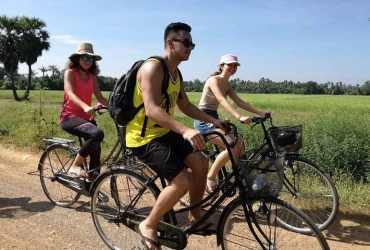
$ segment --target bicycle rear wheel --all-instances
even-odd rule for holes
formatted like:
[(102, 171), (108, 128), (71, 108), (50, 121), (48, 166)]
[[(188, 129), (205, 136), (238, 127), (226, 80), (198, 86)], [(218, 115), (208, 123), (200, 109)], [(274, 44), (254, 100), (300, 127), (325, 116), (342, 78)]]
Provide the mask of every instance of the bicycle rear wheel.
[[(316, 164), (303, 158), (295, 156), (289, 156), (289, 153), (286, 157), (286, 162), (284, 173), (284, 187), (278, 196), (283, 200), (293, 205), (308, 215), (313, 222), (315, 222), (319, 229), (323, 230), (329, 226), (334, 220), (339, 208), (339, 197), (335, 186), (329, 175), (320, 167)], [(301, 228), (297, 228), (298, 232), (304, 233), (309, 231)]]
[[(321, 249), (329, 249), (327, 242), (321, 232), (313, 222), (305, 214), (284, 201), (274, 198), (266, 198), (250, 197), (246, 204), (248, 213), (246, 214), (243, 207), (242, 201), (238, 198), (231, 203), (225, 208), (225, 212), (221, 215), (220, 230), (217, 237), (221, 244), (222, 249), (226, 250), (249, 249), (264, 249), (268, 250), (283, 249), (308, 249), (312, 250)], [(302, 226), (310, 228), (312, 235), (298, 233), (281, 226), (277, 218), (282, 216), (282, 214), (288, 215), (295, 225), (301, 224)]]
[(43, 153), (40, 159), (38, 168), (39, 172), (41, 185), (44, 192), (48, 199), (54, 204), (61, 207), (68, 207), (74, 204), (79, 198), (81, 194), (77, 193), (78, 192), (72, 190), (58, 182), (56, 174), (66, 174), (69, 168), (73, 162), (75, 155), (75, 151), (71, 148), (65, 145), (55, 144), (48, 147)]
[[(154, 185), (146, 186), (147, 178), (131, 169), (127, 169), (123, 168), (113, 168), (102, 173), (94, 183), (93, 188), (94, 192), (91, 198), (91, 209), (93, 222), (98, 233), (107, 246), (112, 249), (140, 249), (137, 247), (142, 247), (141, 238), (134, 230), (134, 223), (129, 227), (122, 223), (125, 218), (124, 211), (145, 216), (149, 214), (153, 207), (159, 194), (159, 189)], [(137, 196), (139, 192), (142, 192), (141, 196)], [(106, 199), (101, 199), (102, 195)]]

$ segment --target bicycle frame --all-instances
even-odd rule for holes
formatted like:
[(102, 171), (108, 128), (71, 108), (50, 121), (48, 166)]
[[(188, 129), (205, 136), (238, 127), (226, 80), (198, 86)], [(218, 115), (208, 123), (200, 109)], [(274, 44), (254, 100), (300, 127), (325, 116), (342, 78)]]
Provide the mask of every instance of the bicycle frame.
[[(229, 144), (221, 133), (217, 131), (211, 131), (203, 136), (214, 135), (219, 136), (225, 144), (231, 161), (232, 169), (232, 173), (226, 176), (226, 180), (204, 199), (200, 202), (191, 206), (179, 209), (174, 209), (168, 212), (167, 216), (169, 217), (173, 224), (173, 225), (161, 221), (159, 227), (159, 232), (161, 228), (166, 228), (176, 226), (178, 225), (176, 215), (193, 209), (202, 205), (212, 198), (214, 194), (222, 189), (224, 190), (223, 194), (214, 202), (206, 213), (197, 221), (183, 230), (175, 227), (171, 230), (181, 230), (183, 234), (192, 234), (197, 233), (197, 228), (209, 219), (230, 196), (234, 192), (239, 189), (239, 196), (232, 201), (227, 207), (240, 199), (242, 200), (245, 214), (252, 214), (248, 211), (252, 210), (251, 206), (247, 205), (248, 197), (254, 196), (248, 192), (245, 185), (242, 181), (243, 179), (236, 163), (232, 156), (231, 148), (237, 143), (238, 137), (234, 136), (234, 141)], [(118, 211), (121, 211), (117, 215), (120, 222), (132, 229), (141, 221), (146, 217), (130, 212), (129, 208), (134, 206), (146, 189), (147, 186), (156, 185), (155, 182), (159, 178), (163, 189), (166, 187), (166, 183), (164, 179), (156, 175), (148, 180), (138, 194), (134, 197), (126, 208), (119, 207)], [(254, 222), (258, 231), (266, 240), (270, 242), (270, 240), (259, 226), (257, 222), (256, 218), (250, 218), (251, 216), (246, 216), (247, 221), (252, 230), (256, 230), (252, 226), (252, 221)], [(163, 241), (167, 241), (168, 246), (169, 245), (173, 244), (174, 239), (164, 238), (160, 236), (163, 246)], [(258, 194), (258, 197), (263, 198), (271, 198), (271, 195), (264, 195)], [(217, 226), (217, 235), (221, 235), (221, 227)], [(253, 233), (261, 246), (262, 246), (262, 242), (259, 240), (255, 231)], [(237, 132), (235, 125), (230, 123), (228, 126), (232, 126), (236, 134)], [(220, 240), (218, 237), (217, 241), (219, 245)], [(235, 181), (231, 182), (229, 181), (234, 178)], [(220, 218), (222, 218), (224, 213), (222, 213)], [(134, 171), (141, 171), (139, 170), (133, 170)]]
[[(259, 154), (265, 150), (274, 150), (273, 143), (268, 133), (268, 130), (265, 124), (266, 121), (270, 121), (269, 122), (273, 128), (272, 118), (270, 115), (266, 117), (253, 117), (251, 121), (255, 123), (251, 128), (252, 130), (255, 125), (261, 125), (263, 133), (263, 140), (261, 144), (258, 148), (248, 150), (245, 152), (251, 152), (250, 159)], [(294, 184), (289, 181), (284, 174), (284, 180), (283, 184), (290, 193), (295, 197), (297, 197), (297, 193), (298, 191)], [(292, 152), (286, 151), (287, 164), (289, 165), (295, 157), (299, 157), (301, 154), (296, 151)], [(220, 175), (224, 177), (221, 178), (225, 179), (230, 173), (226, 169), (226, 167), (222, 167), (221, 170), (222, 171)], [(214, 145), (216, 152), (208, 157), (215, 157), (220, 151), (218, 147)], [(217, 189), (217, 192), (211, 192), (214, 194), (221, 190)], [(210, 198), (206, 200), (210, 200)]]
[[(85, 196), (91, 197), (93, 190), (91, 189), (92, 185), (91, 185), (94, 180), (76, 178), (64, 173), (55, 173), (52, 168), (54, 179), (66, 187), (71, 189)], [(88, 176), (93, 176), (95, 172), (101, 168), (111, 160), (115, 160), (126, 157), (126, 151), (124, 133), (121, 127), (115, 122), (115, 124), (117, 135), (117, 141), (108, 155), (101, 163), (100, 165), (94, 168), (87, 171)], [(71, 161), (77, 155), (78, 149), (82, 146), (83, 142), (81, 137), (78, 137), (79, 148), (76, 144), (74, 140), (67, 139), (61, 138), (44, 138), (45, 145), (44, 153), (47, 153), (49, 148), (56, 144), (64, 145), (70, 148), (74, 152), (71, 156)], [(101, 110), (108, 110), (106, 106), (94, 109), (97, 114), (100, 115), (107, 112), (101, 112)], [(63, 168), (65, 171), (69, 169), (64, 169), (64, 167), (70, 167), (65, 165)], [(86, 160), (83, 164), (87, 165)]]

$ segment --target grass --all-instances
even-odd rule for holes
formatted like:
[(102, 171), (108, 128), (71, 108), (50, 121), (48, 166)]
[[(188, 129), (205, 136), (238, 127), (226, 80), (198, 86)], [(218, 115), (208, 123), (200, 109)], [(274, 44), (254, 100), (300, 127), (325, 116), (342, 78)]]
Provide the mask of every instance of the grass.
[[(316, 162), (333, 176), (341, 199), (341, 213), (347, 213), (355, 212), (359, 214), (370, 215), (370, 197), (369, 193), (370, 161), (370, 114), (368, 110), (370, 103), (370, 97), (364, 96), (290, 95), (240, 94), (241, 98), (259, 109), (271, 111), (276, 125), (303, 124), (303, 138), (304, 146), (301, 152), (305, 157)], [(31, 91), (30, 100), (25, 102), (13, 102), (11, 91), (0, 90), (0, 114), (2, 118), (0, 122), (0, 143), (4, 145), (9, 144), (37, 152), (41, 152), (42, 146), (42, 137), (60, 137), (76, 139), (60, 129), (58, 121), (64, 93), (60, 91)], [(103, 151), (102, 156), (106, 156), (115, 143), (117, 138), (114, 124), (111, 118), (108, 114), (97, 117), (98, 125), (105, 131), (105, 137), (102, 147)], [(239, 131), (243, 134), (249, 149), (260, 144), (262, 138), (261, 131), (256, 126), (252, 131), (250, 126), (238, 124)], [(193, 120), (185, 116), (180, 112), (176, 112), (176, 119), (193, 128)], [(197, 106), (201, 94), (192, 92), (188, 94), (189, 100)], [(235, 122), (234, 118), (220, 108), (220, 116), (229, 118)], [(108, 97), (109, 93), (104, 91), (104, 96)], [(247, 114), (238, 109), (243, 114)]]

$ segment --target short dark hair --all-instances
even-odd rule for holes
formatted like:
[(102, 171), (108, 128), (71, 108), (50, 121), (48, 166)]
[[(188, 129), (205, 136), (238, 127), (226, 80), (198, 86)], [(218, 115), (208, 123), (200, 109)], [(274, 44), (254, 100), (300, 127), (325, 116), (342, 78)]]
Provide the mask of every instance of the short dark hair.
[(173, 37), (173, 36), (181, 30), (185, 30), (186, 31), (191, 32), (191, 27), (187, 24), (180, 22), (174, 22), (176, 23), (171, 23), (166, 27), (164, 35), (164, 42), (166, 45), (166, 41), (169, 36)]

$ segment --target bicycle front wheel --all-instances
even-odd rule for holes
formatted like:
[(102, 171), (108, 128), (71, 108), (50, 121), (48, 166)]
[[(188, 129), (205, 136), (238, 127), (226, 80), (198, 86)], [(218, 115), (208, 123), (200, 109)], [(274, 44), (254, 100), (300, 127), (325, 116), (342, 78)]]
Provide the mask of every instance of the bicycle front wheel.
[(123, 211), (128, 211), (128, 212), (146, 216), (149, 214), (153, 207), (159, 194), (159, 189), (154, 185), (146, 185), (147, 178), (131, 169), (119, 168), (114, 168), (101, 174), (93, 185), (94, 192), (91, 198), (91, 209), (93, 222), (97, 231), (101, 238), (110, 249), (138, 249), (142, 245), (140, 236), (131, 228), (126, 226), (121, 222), (124, 220)]
[(75, 151), (71, 148), (65, 145), (55, 144), (48, 147), (43, 153), (40, 159), (38, 167), (41, 185), (44, 192), (48, 199), (54, 204), (61, 207), (69, 207), (75, 203), (79, 198), (81, 194), (77, 193), (78, 192), (72, 190), (58, 182), (59, 174), (66, 174), (69, 168), (72, 164), (75, 156)]
[[(307, 249), (311, 250), (322, 249), (329, 249), (327, 242), (321, 232), (313, 222), (303, 213), (284, 201), (274, 198), (266, 198), (250, 197), (246, 204), (247, 213), (245, 213), (242, 202), (239, 198), (226, 207), (224, 213), (221, 217), (220, 231), (222, 235), (218, 235), (222, 249), (227, 250), (250, 249), (263, 249), (267, 250), (284, 249)], [(281, 217), (283, 214), (293, 220), (295, 225), (301, 224), (302, 226), (310, 228), (312, 235), (298, 233), (281, 226), (276, 218)]]
[[(293, 205), (308, 215), (313, 222), (315, 222), (319, 229), (323, 230), (329, 226), (334, 220), (339, 208), (339, 197), (335, 186), (332, 179), (330, 177), (323, 169), (316, 164), (310, 161), (300, 157), (286, 155), (284, 175), (284, 187), (278, 196), (283, 200)], [(298, 231), (302, 233), (310, 231), (301, 228), (297, 228)]]

